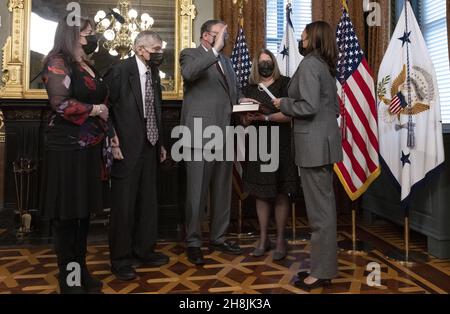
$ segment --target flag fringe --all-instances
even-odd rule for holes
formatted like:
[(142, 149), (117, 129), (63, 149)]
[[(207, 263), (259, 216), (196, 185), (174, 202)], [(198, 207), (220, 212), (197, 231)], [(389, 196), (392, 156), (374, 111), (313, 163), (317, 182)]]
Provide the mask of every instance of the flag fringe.
[(381, 168), (380, 166), (368, 177), (366, 181), (357, 191), (353, 192), (351, 190), (346, 181), (344, 177), (340, 171), (336, 163), (334, 166), (334, 170), (339, 179), (347, 194), (352, 201), (356, 200), (364, 194), (372, 183), (380, 176), (381, 172)]

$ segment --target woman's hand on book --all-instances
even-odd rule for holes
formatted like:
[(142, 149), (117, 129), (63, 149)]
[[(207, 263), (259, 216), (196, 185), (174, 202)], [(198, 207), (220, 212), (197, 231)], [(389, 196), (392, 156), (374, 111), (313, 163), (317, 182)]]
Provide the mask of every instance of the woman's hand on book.
[(246, 103), (260, 104), (260, 102), (254, 99), (250, 98), (242, 98), (239, 100), (239, 104)]

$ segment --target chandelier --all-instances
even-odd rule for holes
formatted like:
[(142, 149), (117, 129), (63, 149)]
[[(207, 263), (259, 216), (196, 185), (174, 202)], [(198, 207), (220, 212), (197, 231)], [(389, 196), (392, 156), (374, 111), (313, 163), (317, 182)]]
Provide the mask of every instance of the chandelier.
[(102, 34), (106, 40), (102, 46), (113, 56), (117, 56), (120, 55), (120, 59), (125, 59), (133, 55), (133, 44), (136, 37), (141, 31), (150, 30), (154, 23), (154, 19), (147, 13), (143, 13), (139, 18), (137, 10), (130, 9), (131, 5), (130, 1), (126, 0), (120, 0), (116, 8), (110, 9), (108, 14), (102, 10), (97, 12), (94, 18), (96, 25), (96, 32)]

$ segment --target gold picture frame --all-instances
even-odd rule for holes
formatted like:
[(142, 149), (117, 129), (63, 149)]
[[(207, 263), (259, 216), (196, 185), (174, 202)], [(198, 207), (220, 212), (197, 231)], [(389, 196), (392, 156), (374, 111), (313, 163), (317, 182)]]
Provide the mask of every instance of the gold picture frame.
[[(1, 79), (0, 98), (19, 99), (46, 99), (47, 95), (46, 91), (42, 89), (31, 89), (29, 84), (30, 78), (30, 51), (29, 47), (30, 39), (30, 30), (29, 28), (32, 4), (32, 0), (9, 0), (8, 4), (8, 8), (12, 15), (12, 22), (11, 33), (6, 42), (2, 50), (3, 54), (2, 63), (3, 74)], [(197, 13), (192, 0), (175, 0), (175, 44), (174, 77), (172, 82), (173, 86), (172, 90), (163, 92), (163, 98), (166, 100), (179, 100), (183, 98), (183, 84), (180, 71), (178, 55), (182, 49), (194, 46), (193, 39), (193, 23)]]

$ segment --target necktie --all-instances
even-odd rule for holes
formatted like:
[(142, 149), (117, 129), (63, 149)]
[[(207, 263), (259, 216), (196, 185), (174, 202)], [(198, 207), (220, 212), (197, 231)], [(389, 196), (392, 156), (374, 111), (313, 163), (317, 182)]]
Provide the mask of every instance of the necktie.
[[(224, 81), (226, 86), (227, 92), (229, 92), (229, 87), (227, 79), (224, 72), (221, 67), (219, 63), (219, 62), (220, 61), (216, 62), (216, 66)], [(221, 64), (224, 66), (224, 63)]]
[(154, 103), (154, 91), (152, 87), (152, 76), (150, 71), (147, 71), (146, 74), (145, 97), (146, 121), (147, 140), (154, 146), (157, 142), (159, 138), (159, 134), (156, 117)]

